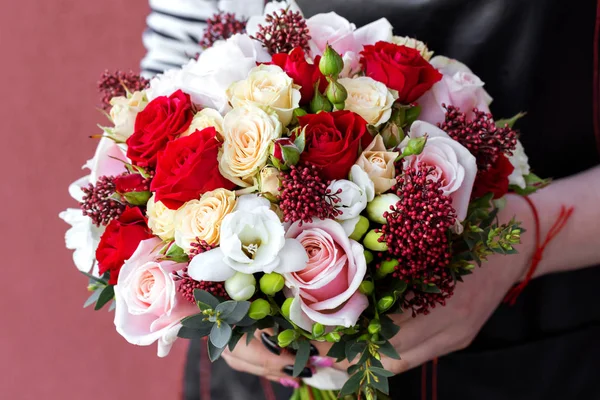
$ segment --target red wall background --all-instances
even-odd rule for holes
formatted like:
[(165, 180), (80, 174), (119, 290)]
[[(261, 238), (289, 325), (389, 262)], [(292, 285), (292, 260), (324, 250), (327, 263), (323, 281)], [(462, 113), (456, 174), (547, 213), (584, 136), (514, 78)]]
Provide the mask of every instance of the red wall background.
[(147, 0), (1, 0), (0, 17), (0, 201), (0, 236), (2, 276), (0, 282), (0, 398), (8, 400), (35, 399), (112, 399), (179, 399), (185, 343), (178, 343), (167, 359), (156, 358), (156, 347), (136, 347), (128, 344), (114, 329), (112, 313), (81, 308), (87, 296), (85, 277), (76, 270), (69, 251), (64, 248), (64, 234), (68, 226), (57, 217), (64, 208), (76, 206), (66, 191), (68, 184), (82, 175), (81, 166), (93, 153), (95, 142), (87, 136), (98, 132), (96, 123), (105, 121), (95, 108), (99, 101), (96, 90), (96, 82), (103, 69), (136, 69), (144, 51), (140, 38), (148, 10)]

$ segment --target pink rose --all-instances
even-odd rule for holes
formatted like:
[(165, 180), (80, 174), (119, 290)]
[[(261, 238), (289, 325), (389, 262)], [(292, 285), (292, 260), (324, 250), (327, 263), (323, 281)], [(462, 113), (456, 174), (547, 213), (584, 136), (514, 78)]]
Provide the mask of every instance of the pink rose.
[(124, 164), (130, 162), (126, 155), (126, 147), (118, 144), (106, 137), (103, 137), (98, 144), (95, 153), (94, 158), (88, 161), (86, 165), (91, 171), (90, 176), (90, 182), (94, 183), (102, 176), (116, 176), (128, 171), (127, 170)]
[(309, 42), (310, 48), (313, 58), (318, 55), (322, 55), (327, 45), (328, 44), (344, 58), (344, 69), (341, 75), (347, 77), (358, 71), (360, 56), (359, 54), (365, 44), (373, 44), (379, 41), (392, 41), (392, 27), (387, 19), (382, 18), (357, 29), (355, 25), (334, 12), (315, 15), (307, 20), (307, 26), (309, 30), (311, 38)]
[(133, 344), (146, 346), (158, 341), (158, 356), (163, 357), (168, 354), (181, 326), (180, 322), (183, 318), (198, 313), (197, 307), (183, 298), (177, 290), (177, 284), (172, 277), (172, 273), (183, 269), (187, 265), (170, 261), (160, 261), (161, 240), (157, 238), (151, 238), (141, 242), (132, 256), (126, 261), (121, 269), (115, 291), (116, 305), (114, 322), (118, 333), (122, 335), (127, 341)]
[(285, 274), (286, 284), (294, 298), (290, 310), (290, 319), (299, 326), (309, 331), (315, 322), (328, 326), (342, 326), (349, 327), (355, 325), (359, 317), (369, 304), (368, 299), (357, 290), (366, 273), (366, 264), (362, 245), (348, 237), (340, 224), (332, 220), (317, 220), (311, 223), (301, 225), (297, 222), (291, 225), (286, 235), (287, 238), (295, 238), (302, 244), (309, 258), (308, 262), (303, 270)]
[(421, 121), (416, 121), (412, 124), (409, 134), (410, 138), (422, 137), (427, 135), (428, 139), (422, 153), (416, 156), (410, 156), (405, 159), (405, 164), (415, 167), (424, 163), (435, 168), (432, 178), (442, 182), (443, 194), (452, 198), (452, 203), (457, 215), (457, 221), (463, 221), (466, 215), (477, 171), (476, 159), (469, 150), (453, 139), (445, 132), (432, 124)]
[(484, 83), (465, 65), (458, 61), (441, 56), (436, 56), (431, 61), (432, 66), (439, 70), (443, 75), (442, 80), (438, 82), (416, 102), (423, 107), (419, 119), (433, 124), (442, 123), (445, 119), (445, 110), (441, 104), (451, 105), (459, 108), (462, 112), (466, 113), (467, 118), (473, 118), (473, 109), (477, 108), (482, 111), (489, 112), (489, 105), (492, 99), (483, 87)]

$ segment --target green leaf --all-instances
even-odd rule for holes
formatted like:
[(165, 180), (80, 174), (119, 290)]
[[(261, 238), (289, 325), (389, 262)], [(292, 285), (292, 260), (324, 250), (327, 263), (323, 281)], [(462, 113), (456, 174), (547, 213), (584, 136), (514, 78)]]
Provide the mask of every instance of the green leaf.
[(552, 179), (543, 179), (532, 173), (524, 176), (526, 187), (524, 188), (515, 185), (511, 185), (509, 188), (518, 194), (524, 196), (531, 194), (547, 186), (551, 183)]
[(254, 336), (257, 329), (257, 327), (255, 326), (251, 326), (246, 332), (245, 330), (246, 336), (246, 345), (248, 345), (252, 342), (251, 341), (256, 337)]
[(94, 308), (95, 310), (99, 310), (106, 304), (111, 300), (114, 298), (114, 287), (113, 285), (109, 285), (104, 288), (100, 294), (98, 299)]
[(234, 350), (237, 344), (244, 334), (242, 331), (238, 330), (234, 330), (228, 345), (229, 350), (232, 351)]
[(392, 372), (382, 368), (376, 367), (369, 367), (370, 371), (374, 373), (375, 375), (384, 377), (388, 378), (393, 376), (396, 375)]
[(195, 300), (203, 303), (209, 306), (210, 308), (215, 309), (219, 304), (220, 303), (218, 299), (209, 293), (203, 290), (198, 289), (194, 289), (194, 296)]
[(208, 346), (208, 352), (210, 361), (213, 362), (217, 360), (225, 349), (225, 346), (220, 348), (218, 348), (212, 344), (213, 343), (209, 340), (207, 344)]
[(379, 353), (380, 353), (388, 357), (393, 359), (400, 360), (400, 356), (396, 350), (391, 344), (389, 341), (385, 341), (384, 343), (379, 345)]
[(346, 357), (349, 362), (351, 362), (356, 356), (364, 351), (366, 347), (366, 343), (364, 342), (348, 342), (346, 345)]
[(249, 316), (247, 315), (245, 315), (241, 320), (234, 324), (237, 326), (240, 327), (247, 327), (252, 325), (257, 322)]
[(520, 119), (527, 115), (526, 114), (525, 112), (519, 112), (519, 113), (512, 117), (511, 118), (496, 120), (495, 123), (498, 128), (502, 128), (506, 125), (507, 125), (511, 128), (513, 128), (514, 124)]
[(376, 378), (371, 380), (371, 383), (374, 388), (384, 393), (385, 394), (389, 394), (389, 385), (388, 378), (383, 376), (376, 376)]
[(165, 258), (171, 261), (180, 262), (188, 262), (189, 260), (189, 256), (185, 253), (183, 249), (174, 243), (170, 243), (172, 244), (168, 245), (168, 249), (165, 255)]
[(345, 359), (346, 355), (345, 350), (346, 344), (344, 341), (340, 341), (333, 344), (327, 354), (328, 357), (335, 358), (338, 363), (344, 359)]
[(425, 293), (441, 293), (441, 291), (436, 285), (432, 284), (425, 284), (421, 285), (421, 291)]
[(116, 309), (116, 301), (113, 300), (110, 304), (108, 311), (110, 312)]
[(224, 322), (219, 323), (214, 323), (210, 332), (210, 340), (213, 345), (218, 348), (225, 347), (229, 341), (232, 335), (232, 329), (230, 325)]
[(421, 112), (421, 106), (416, 105), (418, 106), (411, 107), (407, 109), (406, 110), (405, 117), (405, 121), (404, 121), (407, 126), (411, 125), (413, 122), (417, 120)]
[(302, 131), (299, 136), (295, 139), (294, 144), (298, 149), (301, 152), (303, 152), (305, 148), (305, 129), (302, 129)]
[(298, 349), (296, 355), (293, 371), (293, 376), (298, 377), (299, 375), (306, 366), (308, 362), (310, 354), (310, 344), (308, 340), (303, 340), (298, 343)]
[(92, 293), (92, 294), (85, 302), (83, 306), (83, 308), (85, 308), (95, 303), (98, 299), (100, 295), (104, 288), (100, 288), (96, 290)]
[(93, 275), (83, 271), (79, 271), (81, 272), (87, 277), (91, 280), (97, 283), (99, 283), (106, 286), (108, 283), (106, 280), (99, 278)]
[(193, 339), (202, 338), (208, 336), (210, 333), (211, 327), (209, 324), (207, 327), (199, 329), (195, 329), (184, 326), (181, 327), (179, 331), (177, 336), (181, 338), (189, 339)]
[(358, 371), (361, 367), (362, 365), (359, 363), (355, 364), (354, 364), (347, 368), (347, 371), (348, 375), (352, 375)]
[(388, 340), (394, 337), (399, 331), (400, 327), (395, 324), (392, 319), (385, 315), (380, 315), (380, 321), (381, 325), (380, 336)]
[(355, 394), (359, 390), (361, 381), (364, 376), (360, 373), (356, 373), (349, 378), (344, 385), (340, 391), (339, 397), (351, 395)]
[[(247, 301), (242, 301), (238, 302), (234, 302), (234, 306), (232, 310), (230, 310), (228, 314), (222, 313), (220, 318), (224, 321), (228, 323), (233, 325), (237, 323), (243, 319), (247, 314), (251, 303)], [(225, 303), (221, 303), (216, 309), (218, 312), (220, 306)]]
[(146, 205), (148, 201), (152, 194), (150, 191), (143, 191), (139, 192), (130, 192), (124, 193), (122, 194), (126, 201), (130, 204), (136, 206), (142, 206)]
[(182, 325), (191, 329), (202, 330), (207, 330), (205, 329), (211, 330), (213, 323), (205, 319), (207, 317), (202, 314), (197, 314), (185, 318), (181, 321)]

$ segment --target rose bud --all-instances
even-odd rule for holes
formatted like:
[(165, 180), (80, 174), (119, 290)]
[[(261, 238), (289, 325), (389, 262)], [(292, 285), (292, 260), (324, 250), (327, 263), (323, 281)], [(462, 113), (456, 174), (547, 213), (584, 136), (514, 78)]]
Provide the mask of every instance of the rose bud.
[(386, 220), (383, 214), (391, 211), (390, 207), (395, 205), (401, 200), (398, 196), (392, 193), (388, 193), (386, 194), (378, 195), (368, 204), (366, 209), (368, 216), (370, 220), (381, 224), (385, 224)]
[(259, 178), (259, 190), (264, 197), (273, 202), (279, 197), (281, 184), (280, 179), (280, 173), (278, 169), (274, 167), (266, 166), (260, 171)]
[(237, 273), (225, 281), (225, 289), (227, 293), (233, 300), (238, 301), (245, 301), (249, 299), (254, 295), (256, 288), (256, 280), (253, 275), (237, 272)]
[(373, 228), (373, 230), (369, 231), (363, 240), (363, 244), (369, 249), (373, 251), (387, 251), (389, 246), (384, 242), (379, 242), (379, 239), (384, 235), (380, 232), (376, 232)]
[(336, 106), (341, 105), (341, 109), (345, 108), (344, 107), (344, 103), (347, 99), (348, 95), (347, 91), (343, 85), (336, 81), (331, 81), (328, 86), (326, 90), (326, 95), (329, 101)]
[(255, 320), (260, 320), (271, 314), (271, 309), (270, 305), (268, 301), (264, 299), (257, 299), (251, 303), (248, 313), (249, 317)]
[(283, 276), (277, 273), (267, 273), (261, 277), (260, 282), (260, 288), (263, 293), (269, 296), (271, 296), (282, 290), (284, 285), (284, 280)]
[(287, 137), (283, 137), (273, 141), (270, 152), (273, 165), (280, 170), (287, 170), (292, 165), (296, 165), (299, 159), (301, 151), (294, 143), (292, 139)]
[(336, 77), (342, 72), (344, 65), (343, 59), (334, 49), (327, 45), (323, 54), (319, 62), (319, 69), (323, 75), (328, 76)]
[(320, 92), (318, 89), (318, 81), (315, 87), (315, 92), (313, 97), (309, 105), (310, 109), (312, 113), (317, 113), (321, 111), (330, 112), (332, 111), (332, 105), (330, 101), (324, 96)]
[(421, 136), (423, 137), (413, 138), (409, 139), (407, 144), (402, 153), (402, 156), (405, 157), (413, 155), (417, 155), (421, 154), (426, 144), (427, 140), (427, 136)]
[(147, 203), (152, 194), (149, 190), (149, 181), (144, 178), (141, 174), (135, 173), (131, 174), (117, 176), (114, 180), (115, 188), (116, 192), (123, 196), (128, 203), (135, 206), (141, 206)]
[(360, 217), (359, 215), (359, 220), (356, 224), (353, 232), (349, 237), (349, 238), (359, 242), (362, 237), (363, 237), (368, 230), (369, 228), (369, 220), (365, 217), (361, 215)]

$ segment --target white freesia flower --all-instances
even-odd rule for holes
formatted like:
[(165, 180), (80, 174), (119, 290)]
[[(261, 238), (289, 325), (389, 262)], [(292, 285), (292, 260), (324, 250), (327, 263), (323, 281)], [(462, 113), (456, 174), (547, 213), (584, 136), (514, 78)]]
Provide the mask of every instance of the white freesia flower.
[(364, 76), (352, 78), (343, 78), (339, 79), (339, 83), (347, 90), (348, 96), (345, 102), (345, 109), (352, 111), (364, 118), (371, 125), (378, 126), (388, 121), (392, 113), (392, 106), (398, 97), (398, 92), (394, 90), (390, 90), (382, 83), (376, 81), (369, 77)]
[(513, 155), (509, 157), (509, 160), (513, 166), (514, 170), (508, 178), (510, 184), (518, 186), (523, 189), (527, 188), (524, 176), (530, 174), (530, 167), (528, 162), (528, 158), (526, 154), (523, 146), (520, 141), (517, 141), (517, 145), (515, 151), (514, 149)]
[(247, 34), (237, 34), (224, 41), (218, 42), (212, 47), (204, 51), (197, 60), (192, 60), (180, 69), (171, 70), (153, 79), (147, 92), (149, 100), (162, 96), (167, 96), (180, 89), (191, 96), (192, 101), (204, 108), (213, 108), (224, 114), (230, 110), (226, 90), (232, 83), (245, 79), (249, 71), (256, 66), (257, 62), (269, 62), (271, 57), (258, 41), (252, 40)]
[(227, 293), (233, 300), (238, 301), (245, 301), (250, 299), (254, 294), (256, 290), (256, 280), (254, 276), (255, 275), (238, 272), (231, 277), (226, 280), (224, 286)]
[(225, 281), (238, 272), (249, 274), (260, 272), (269, 273), (273, 272), (284, 273), (299, 271), (305, 267), (308, 257), (302, 245), (295, 239), (286, 239), (284, 227), (276, 213), (271, 210), (269, 201), (255, 195), (246, 195), (239, 198), (234, 212), (224, 218), (221, 227), (220, 247), (197, 255), (189, 264), (189, 274), (193, 279), (201, 281)]
[(332, 193), (336, 193), (341, 189), (341, 193), (337, 194), (340, 200), (336, 205), (336, 208), (343, 213), (336, 218), (348, 235), (352, 234), (359, 220), (361, 212), (366, 208), (369, 201), (373, 200), (374, 194), (374, 185), (364, 170), (357, 165), (354, 165), (351, 170), (350, 177), (351, 180), (336, 180), (332, 181), (329, 187)]

